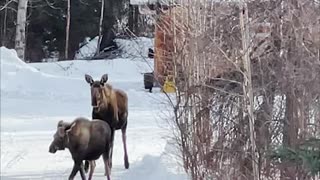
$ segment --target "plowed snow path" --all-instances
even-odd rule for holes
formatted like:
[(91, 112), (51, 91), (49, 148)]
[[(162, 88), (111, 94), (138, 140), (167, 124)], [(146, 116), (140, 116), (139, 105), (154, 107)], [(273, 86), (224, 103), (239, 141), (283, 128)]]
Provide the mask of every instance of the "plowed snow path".
[[(49, 145), (52, 140), (53, 131), (19, 131), (15, 132), (10, 132), (2, 133), (1, 140), (1, 179), (66, 179), (71, 171), (73, 164), (69, 151), (59, 151), (55, 154), (49, 154), (48, 149)], [(154, 119), (152, 111), (137, 111), (131, 112), (130, 121), (133, 124), (146, 124), (140, 127), (136, 125), (129, 126), (128, 129), (127, 135), (129, 159), (131, 165), (129, 170), (124, 170), (123, 159), (123, 152), (121, 136), (121, 132), (119, 130), (116, 134), (112, 174), (113, 179), (123, 179), (129, 173), (134, 170), (136, 174), (138, 169), (135, 168), (145, 156), (160, 156), (164, 151), (166, 141), (164, 138), (167, 132), (151, 123), (147, 123)], [(100, 158), (97, 163), (97, 168), (94, 175), (95, 179), (106, 179), (103, 175), (103, 164)], [(145, 166), (150, 169), (139, 169), (142, 171), (156, 171), (156, 166), (151, 164)], [(44, 118), (43, 122), (56, 122), (58, 118)], [(33, 118), (23, 120), (26, 121), (37, 123)], [(21, 121), (21, 119), (14, 119), (10, 118), (11, 124), (15, 121)], [(74, 117), (65, 117), (62, 119), (71, 119)], [(4, 122), (10, 120), (2, 119)]]

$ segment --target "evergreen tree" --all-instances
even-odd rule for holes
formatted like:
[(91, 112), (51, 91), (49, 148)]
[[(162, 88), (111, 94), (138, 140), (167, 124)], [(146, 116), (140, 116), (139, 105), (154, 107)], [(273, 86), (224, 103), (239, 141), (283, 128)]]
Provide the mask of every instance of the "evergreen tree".
[(320, 139), (317, 139), (313, 138), (308, 140), (307, 140), (296, 148), (291, 148), (283, 146), (284, 147), (279, 147), (271, 153), (271, 158), (275, 161), (279, 163), (283, 163), (288, 162), (294, 165), (300, 166), (304, 167), (305, 171), (312, 175), (316, 175), (316, 174), (320, 173)]

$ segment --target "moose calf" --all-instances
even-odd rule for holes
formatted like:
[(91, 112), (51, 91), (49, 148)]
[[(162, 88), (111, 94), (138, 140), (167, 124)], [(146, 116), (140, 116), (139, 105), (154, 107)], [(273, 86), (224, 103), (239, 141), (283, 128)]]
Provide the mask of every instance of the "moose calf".
[(57, 150), (63, 150), (68, 147), (74, 161), (73, 169), (68, 180), (72, 180), (79, 170), (81, 175), (82, 180), (86, 179), (84, 171), (82, 162), (85, 160), (89, 161), (90, 165), (89, 180), (91, 179), (94, 171), (95, 166), (95, 162), (102, 154), (105, 164), (105, 169), (106, 175), (108, 180), (110, 180), (110, 169), (108, 165), (109, 163), (109, 155), (111, 139), (111, 131), (110, 126), (106, 122), (99, 120), (93, 120), (91, 121), (82, 117), (78, 117), (71, 123), (60, 121), (58, 122), (57, 129), (56, 133), (54, 134), (54, 138), (49, 148), (49, 153), (56, 153)]

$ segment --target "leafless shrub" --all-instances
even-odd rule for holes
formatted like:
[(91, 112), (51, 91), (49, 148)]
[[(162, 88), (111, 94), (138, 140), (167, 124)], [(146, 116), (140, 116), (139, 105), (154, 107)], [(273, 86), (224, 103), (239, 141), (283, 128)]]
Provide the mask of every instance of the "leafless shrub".
[[(253, 167), (257, 164), (259, 179), (308, 179), (313, 178), (302, 167), (281, 162), (277, 163), (270, 160), (269, 156), (270, 151), (280, 145), (294, 147), (304, 140), (311, 137), (319, 137), (320, 101), (320, 9), (318, 1), (308, 0), (273, 0), (265, 1), (259, 0), (246, 2), (248, 9), (243, 9), (239, 2), (221, 2), (205, 0), (191, 0), (180, 2), (168, 12), (166, 33), (171, 33), (172, 40), (167, 42), (174, 48), (167, 55), (174, 63), (173, 73), (177, 85), (176, 102), (174, 109), (174, 121), (176, 138), (182, 154), (185, 169), (193, 179), (255, 179)], [(250, 38), (244, 38), (240, 22), (240, 14), (248, 10), (249, 20), (244, 26), (250, 29)], [(248, 110), (247, 97), (248, 91), (252, 91), (253, 98), (253, 118)], [(250, 77), (244, 65), (244, 54), (249, 54), (251, 71)], [(243, 88), (249, 76), (252, 81), (252, 88)], [(252, 144), (256, 144), (256, 150), (252, 153)], [(249, 42), (248, 47), (243, 46), (244, 40)], [(254, 128), (250, 129), (250, 122), (254, 122)], [(249, 139), (254, 134), (254, 143)]]

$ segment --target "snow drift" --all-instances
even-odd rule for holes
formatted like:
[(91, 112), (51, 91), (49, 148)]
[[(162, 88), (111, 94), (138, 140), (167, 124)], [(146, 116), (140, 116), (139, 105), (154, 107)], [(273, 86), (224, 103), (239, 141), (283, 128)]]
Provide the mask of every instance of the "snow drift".
[(122, 57), (129, 58), (133, 58), (144, 59), (142, 58), (148, 59), (148, 49), (154, 47), (154, 40), (153, 38), (137, 37), (138, 38), (126, 39), (116, 39), (115, 41), (123, 52), (123, 53)]
[(83, 43), (84, 44), (75, 55), (75, 59), (84, 59), (88, 57), (93, 57), (96, 52), (98, 43), (98, 36), (94, 38), (90, 40), (91, 39), (87, 37)]
[[(124, 58), (132, 58), (130, 59), (136, 58), (140, 60), (148, 59), (148, 50), (149, 48), (153, 48), (154, 44), (154, 39), (150, 38), (140, 37), (135, 37), (137, 38), (125, 39), (117, 38), (114, 40), (115, 42), (118, 46), (122, 53), (121, 57)], [(93, 57), (96, 52), (97, 47), (98, 37), (96, 37), (92, 39), (88, 38), (84, 41), (84, 45), (79, 49), (75, 56), (76, 59), (86, 59), (90, 57)]]

